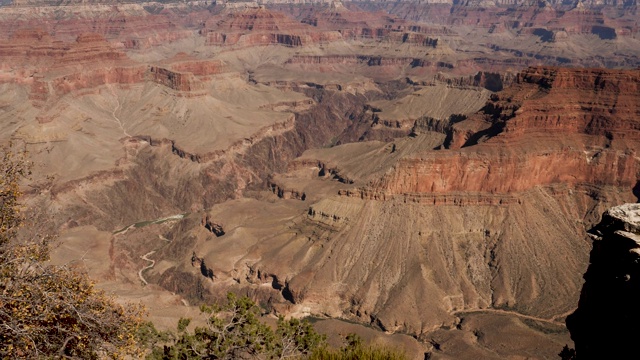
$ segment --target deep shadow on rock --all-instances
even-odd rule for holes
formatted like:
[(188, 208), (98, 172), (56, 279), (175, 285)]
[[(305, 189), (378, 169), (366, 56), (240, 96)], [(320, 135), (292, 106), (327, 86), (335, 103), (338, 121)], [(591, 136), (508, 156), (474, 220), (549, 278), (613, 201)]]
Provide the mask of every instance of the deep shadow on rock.
[(577, 359), (615, 359), (636, 358), (631, 354), (637, 354), (637, 340), (640, 336), (640, 306), (640, 233), (640, 204), (626, 204), (609, 209), (603, 214), (602, 221), (589, 232), (593, 240), (593, 248), (590, 255), (590, 264), (584, 276), (585, 282), (581, 294), (577, 310), (566, 319), (567, 326), (575, 343)]

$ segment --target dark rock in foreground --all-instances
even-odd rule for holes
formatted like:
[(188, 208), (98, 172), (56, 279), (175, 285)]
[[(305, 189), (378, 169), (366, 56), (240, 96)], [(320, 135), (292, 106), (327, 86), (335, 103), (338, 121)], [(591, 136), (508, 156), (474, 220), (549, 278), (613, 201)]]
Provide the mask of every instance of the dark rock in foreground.
[(584, 276), (585, 281), (577, 310), (567, 318), (567, 326), (576, 345), (576, 354), (578, 359), (598, 359), (631, 358), (631, 354), (637, 353), (637, 340), (640, 336), (640, 306), (640, 233), (640, 204), (626, 204), (609, 209), (603, 216), (602, 221), (590, 231), (594, 240), (590, 258), (590, 264)]

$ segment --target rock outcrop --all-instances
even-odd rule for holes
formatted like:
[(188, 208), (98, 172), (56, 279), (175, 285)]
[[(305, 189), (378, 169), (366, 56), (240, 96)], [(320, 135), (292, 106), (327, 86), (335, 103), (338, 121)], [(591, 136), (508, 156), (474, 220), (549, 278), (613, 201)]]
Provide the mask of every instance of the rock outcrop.
[(590, 231), (593, 242), (593, 248), (590, 255), (590, 264), (584, 276), (585, 281), (577, 310), (566, 319), (567, 326), (575, 343), (576, 355), (578, 360), (607, 358), (616, 359), (633, 358), (637, 351), (636, 344), (640, 331), (636, 326), (640, 321), (640, 312), (637, 307), (640, 302), (640, 204), (635, 203), (614, 207), (605, 212), (600, 223)]
[(208, 231), (212, 233), (217, 237), (224, 236), (225, 232), (222, 225), (218, 223), (213, 220), (207, 215), (208, 216), (203, 216), (201, 223)]
[(127, 56), (122, 52), (114, 48), (103, 36), (93, 33), (80, 33), (73, 42), (67, 42), (57, 41), (44, 31), (36, 30), (23, 30), (15, 32), (12, 38), (0, 42), (0, 54), (5, 60), (1, 66), (5, 67), (10, 64), (21, 67), (34, 66), (43, 66), (57, 68), (85, 65), (100, 63), (107, 65), (127, 60)]
[(46, 32), (39, 30), (19, 30), (14, 33), (11, 39), (0, 42), (0, 55), (6, 60), (0, 66), (0, 71), (6, 71), (7, 76), (0, 76), (0, 83), (24, 83), (30, 86), (29, 98), (37, 107), (42, 107), (48, 100), (58, 98), (67, 94), (84, 90), (94, 89), (103, 85), (129, 85), (152, 81), (189, 96), (204, 88), (201, 78), (226, 72), (224, 63), (219, 60), (204, 60), (190, 57), (183, 53), (152, 66), (135, 62), (101, 35), (94, 33), (80, 33), (73, 42), (57, 41)]
[(203, 89), (204, 88), (203, 84), (198, 81), (192, 73), (184, 72), (179, 72), (160, 67), (151, 66), (149, 69), (150, 80), (175, 90), (189, 92)]
[(208, 20), (199, 31), (200, 35), (204, 36), (206, 44), (221, 46), (239, 45), (243, 47), (276, 44), (293, 47), (344, 40), (365, 40), (386, 41), (398, 44), (405, 44), (429, 48), (437, 48), (439, 43), (438, 34), (451, 33), (442, 28), (436, 29), (404, 21), (400, 19), (379, 13), (371, 13), (363, 11), (350, 11), (340, 5), (326, 8), (322, 5), (312, 8), (311, 13), (299, 22), (287, 15), (292, 10), (283, 8), (281, 12), (260, 6), (240, 8), (226, 8), (218, 21)]
[(210, 45), (227, 46), (236, 45), (244, 47), (278, 44), (293, 47), (297, 47), (311, 43), (313, 39), (308, 33), (313, 30), (310, 26), (300, 23), (280, 12), (256, 6), (239, 9), (228, 8), (223, 12), (222, 19), (214, 23), (205, 23), (204, 27), (199, 30), (200, 35), (204, 36), (206, 44)]
[(490, 33), (502, 33), (512, 31), (528, 32), (540, 37), (542, 41), (555, 41), (559, 34), (574, 34), (595, 35), (602, 39), (614, 39), (618, 36), (629, 36), (638, 32), (638, 26), (633, 17), (635, 7), (632, 1), (624, 5), (611, 2), (587, 5), (581, 1), (577, 5), (573, 4), (546, 1), (524, 5), (520, 2), (503, 1), (490, 5), (485, 3), (481, 6), (468, 2), (454, 4), (447, 2), (434, 4), (430, 2), (407, 2), (399, 4), (392, 2), (357, 2), (363, 9), (376, 10), (384, 9), (401, 18), (413, 21), (444, 25), (471, 25), (485, 29)]
[(640, 70), (617, 71), (582, 69), (532, 68), (519, 74), (517, 85), (507, 91), (495, 94), (480, 113), (454, 125), (449, 147), (454, 150), (427, 153), (401, 160), (397, 166), (382, 178), (371, 183), (360, 196), (385, 199), (396, 194), (436, 194), (460, 191), (502, 194), (526, 190), (536, 187), (562, 183), (577, 186), (584, 184), (612, 185), (632, 189), (638, 180), (639, 167), (637, 158), (640, 123), (636, 115), (639, 110), (638, 88), (640, 84)]

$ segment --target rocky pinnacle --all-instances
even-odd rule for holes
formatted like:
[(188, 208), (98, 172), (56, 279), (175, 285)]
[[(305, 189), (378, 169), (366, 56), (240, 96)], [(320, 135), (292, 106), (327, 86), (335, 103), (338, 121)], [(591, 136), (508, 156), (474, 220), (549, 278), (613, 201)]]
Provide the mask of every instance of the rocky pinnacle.
[(593, 242), (589, 266), (584, 276), (585, 282), (583, 286), (577, 310), (566, 319), (567, 326), (575, 343), (577, 359), (614, 359), (631, 358), (633, 354), (637, 354), (637, 340), (640, 336), (640, 204), (625, 204), (610, 209), (603, 214), (601, 222), (590, 231)]

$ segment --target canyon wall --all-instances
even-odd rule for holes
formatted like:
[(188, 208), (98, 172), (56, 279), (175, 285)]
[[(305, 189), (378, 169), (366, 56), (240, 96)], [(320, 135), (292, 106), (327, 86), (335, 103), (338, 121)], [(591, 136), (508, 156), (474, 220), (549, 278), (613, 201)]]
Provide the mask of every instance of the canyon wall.
[[(640, 83), (640, 71), (574, 70), (547, 68), (532, 68), (518, 75), (517, 86), (510, 90), (494, 95), (480, 113), (455, 125), (460, 129), (467, 124), (485, 123), (484, 130), (465, 134), (466, 148), (429, 153), (401, 160), (393, 170), (367, 187), (362, 196), (383, 197), (406, 193), (442, 193), (462, 191), (496, 193), (505, 194), (557, 183), (576, 185), (585, 184), (607, 185), (631, 188), (638, 182), (637, 142), (640, 137), (640, 123), (635, 115), (638, 111), (638, 87)], [(485, 136), (485, 140), (471, 149), (469, 139)], [(451, 144), (462, 144), (464, 141), (454, 139)]]
[[(264, 202), (255, 199), (217, 204), (208, 211), (210, 218), (225, 224), (225, 234), (212, 241), (211, 234), (185, 224), (175, 241), (193, 244), (198, 257), (207, 263), (218, 278), (205, 283), (213, 295), (231, 287), (260, 299), (278, 313), (313, 314), (359, 321), (391, 332), (407, 332), (426, 342), (437, 328), (454, 328), (468, 313), (483, 312), (528, 317), (557, 327), (578, 299), (588, 252), (585, 230), (597, 222), (603, 209), (617, 203), (633, 200), (638, 177), (637, 142), (629, 137), (611, 138), (606, 134), (634, 119), (632, 110), (608, 114), (600, 132), (574, 126), (551, 128), (546, 121), (518, 122), (527, 132), (503, 131), (511, 120), (529, 116), (545, 117), (544, 99), (553, 89), (555, 79), (563, 79), (556, 85), (572, 96), (556, 99), (564, 102), (567, 114), (552, 106), (546, 112), (573, 120), (576, 103), (589, 103), (598, 76), (618, 85), (605, 88), (597, 98), (604, 102), (626, 97), (624, 88), (632, 89), (636, 80), (625, 71), (567, 70), (534, 67), (522, 73), (512, 87), (496, 94), (487, 104), (505, 103), (498, 112), (492, 105), (467, 118), (461, 117), (454, 125), (477, 121), (505, 124), (500, 131), (488, 132), (460, 150), (441, 147), (445, 134), (430, 132), (429, 126), (449, 132), (439, 121), (424, 125), (422, 132), (387, 143), (377, 141), (347, 144), (307, 152), (267, 183), (275, 198)], [(188, 262), (166, 271), (154, 272), (154, 280), (171, 290), (180, 290), (174, 280), (195, 271)], [(173, 246), (163, 251), (162, 256), (177, 262), (192, 255)], [(633, 108), (638, 101), (626, 99), (627, 106)], [(251, 212), (250, 222), (239, 215)], [(535, 107), (527, 105), (529, 101), (540, 104)]]
[[(210, 301), (230, 290), (250, 294), (277, 315), (339, 317), (393, 332), (406, 332), (431, 345), (433, 331), (465, 328), (468, 313), (500, 314), (557, 325), (577, 300), (589, 249), (583, 235), (606, 206), (636, 200), (639, 175), (639, 71), (534, 67), (513, 75), (528, 64), (635, 64), (635, 29), (628, 21), (628, 9), (620, 6), (618, 19), (603, 10), (553, 9), (535, 4), (513, 10), (514, 2), (502, 1), (496, 7), (398, 2), (257, 5), (253, 4), (104, 4), (90, 10), (88, 6), (0, 8), (0, 19), (8, 30), (0, 38), (0, 71), (2, 133), (27, 141), (40, 169), (55, 169), (61, 178), (46, 178), (28, 191), (46, 198), (41, 208), (55, 211), (54, 226), (62, 231), (89, 226), (110, 235), (107, 281), (135, 284), (142, 255), (153, 250), (156, 267), (145, 269), (145, 278), (155, 290), (179, 294), (191, 303)], [(132, 224), (145, 224), (175, 214), (185, 217), (157, 227), (113, 233)], [(466, 94), (488, 93), (477, 85), (495, 92), (468, 111)], [(452, 98), (426, 96), (424, 89), (453, 94)], [(357, 7), (387, 9), (395, 14), (363, 11)], [(482, 344), (482, 336), (473, 334), (472, 345)], [(42, 30), (21, 31), (38, 23)], [(404, 110), (417, 103), (415, 114)], [(427, 21), (420, 25), (402, 17)], [(58, 161), (70, 168), (51, 167)], [(434, 108), (439, 115), (423, 116)]]
[(150, 80), (175, 90), (188, 92), (203, 89), (204, 85), (198, 81), (192, 73), (174, 71), (164, 68), (151, 66), (148, 70)]

